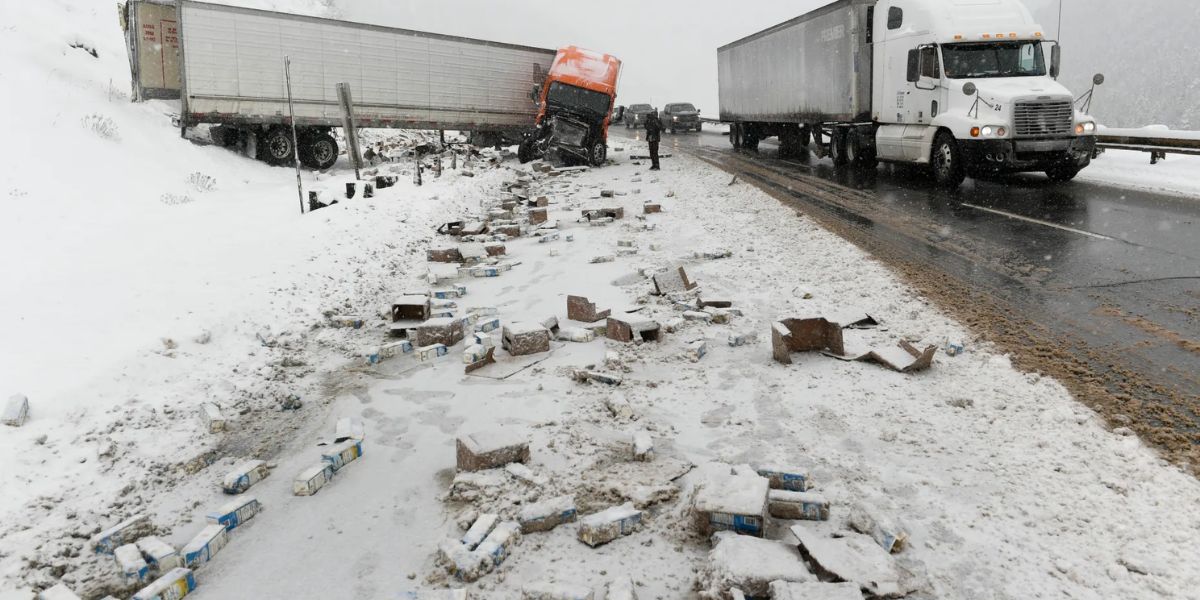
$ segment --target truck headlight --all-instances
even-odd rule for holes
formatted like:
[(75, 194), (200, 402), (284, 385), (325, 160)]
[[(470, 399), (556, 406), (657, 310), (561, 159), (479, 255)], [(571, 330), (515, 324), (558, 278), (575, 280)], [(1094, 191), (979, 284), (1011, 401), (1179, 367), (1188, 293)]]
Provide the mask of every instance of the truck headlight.
[(1094, 132), (1096, 128), (1094, 122), (1086, 122), (1077, 124), (1075, 128), (1075, 134), (1080, 135), (1089, 134)]
[(1002, 126), (984, 126), (982, 127), (975, 127), (971, 129), (971, 133), (972, 137), (1004, 137), (1007, 132), (1006, 128)]
[(677, 116), (672, 117), (673, 121), (678, 121), (679, 119), (679, 117)]

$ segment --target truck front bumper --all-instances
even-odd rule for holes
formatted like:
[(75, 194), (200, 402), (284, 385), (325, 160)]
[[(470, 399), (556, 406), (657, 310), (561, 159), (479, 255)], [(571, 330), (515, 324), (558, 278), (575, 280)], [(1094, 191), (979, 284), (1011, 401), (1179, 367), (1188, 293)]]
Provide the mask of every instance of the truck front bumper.
[(1072, 164), (1081, 169), (1088, 166), (1096, 146), (1096, 136), (1080, 136), (1065, 138), (979, 140), (964, 140), (961, 145), (966, 163), (972, 170), (986, 172), (1040, 171), (1066, 164)]

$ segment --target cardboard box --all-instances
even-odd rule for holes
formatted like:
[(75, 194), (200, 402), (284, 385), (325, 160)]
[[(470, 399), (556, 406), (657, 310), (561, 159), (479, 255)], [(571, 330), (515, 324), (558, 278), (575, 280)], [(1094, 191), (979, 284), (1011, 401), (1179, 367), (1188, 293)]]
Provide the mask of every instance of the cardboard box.
[(754, 475), (735, 475), (731, 473), (723, 475), (712, 475), (700, 484), (694, 499), (692, 510), (698, 530), (707, 537), (718, 531), (728, 531), (760, 537), (764, 536), (768, 498), (769, 482), (764, 478)]
[(527, 505), (520, 511), (518, 520), (520, 524), (522, 533), (526, 534), (536, 532), (549, 531), (562, 524), (575, 521), (577, 514), (574, 498), (570, 496), (560, 496), (544, 501)]
[(632, 443), (633, 449), (632, 457), (634, 461), (645, 462), (649, 462), (653, 460), (654, 456), (654, 451), (653, 440), (649, 432), (645, 431), (640, 431), (634, 434)]
[(661, 327), (657, 322), (629, 314), (618, 317), (611, 316), (607, 319), (606, 334), (608, 338), (617, 341), (629, 343), (638, 340), (645, 342), (656, 342), (661, 340)]
[(567, 319), (587, 323), (592, 323), (603, 319), (607, 319), (611, 312), (610, 310), (598, 311), (596, 305), (588, 300), (586, 297), (570, 295), (567, 298)]
[(502, 332), (502, 348), (514, 356), (522, 356), (550, 351), (550, 331), (538, 324), (518, 323), (511, 323), (504, 326)]
[(512, 462), (528, 462), (530, 454), (528, 441), (519, 433), (512, 429), (498, 428), (478, 432), (458, 437), (456, 443), (457, 469), (461, 471), (476, 471), (501, 467)]
[(210, 433), (216, 433), (225, 431), (226, 427), (226, 421), (220, 410), (215, 404), (206, 402), (201, 404), (200, 411), (200, 416), (205, 429)]
[(416, 338), (413, 342), (418, 346), (424, 347), (439, 344), (449, 347), (455, 345), (463, 340), (465, 336), (461, 320), (453, 317), (438, 317), (427, 320), (416, 327)]
[(0, 422), (7, 426), (18, 427), (23, 426), (28, 420), (30, 413), (28, 398), (23, 395), (18, 394), (11, 396), (7, 401), (3, 413), (0, 413)]
[(810, 481), (807, 471), (796, 467), (763, 466), (756, 469), (758, 475), (767, 478), (771, 489), (804, 492), (810, 487)]
[(655, 274), (652, 278), (653, 283), (655, 287), (656, 294), (661, 295), (666, 295), (672, 293), (687, 292), (696, 288), (698, 284), (690, 280), (687, 275), (684, 267), (680, 266), (664, 273)]
[(805, 319), (788, 319), (775, 323), (772, 327), (772, 342), (774, 359), (781, 364), (792, 364), (791, 353), (798, 352), (824, 351), (840, 355), (844, 354), (844, 345), (841, 326), (822, 318), (809, 318)]
[(459, 248), (431, 248), (427, 250), (427, 261), (431, 262), (448, 263), (458, 263), (463, 262), (464, 258), (460, 252)]
[(635, 509), (632, 503), (627, 503), (581, 518), (578, 533), (578, 539), (592, 547), (608, 543), (620, 537), (631, 534), (640, 526), (642, 519), (642, 511)]
[(461, 543), (469, 549), (475, 549), (488, 536), (499, 521), (499, 516), (496, 514), (483, 514), (478, 517), (461, 539)]
[(773, 517), (784, 519), (824, 521), (829, 519), (829, 502), (823, 497), (817, 494), (782, 490), (770, 490), (768, 497), (768, 506), (769, 514)]
[(153, 529), (148, 517), (144, 515), (137, 515), (121, 522), (114, 526), (100, 532), (90, 538), (90, 544), (96, 553), (105, 554), (112, 554), (117, 547), (133, 542), (139, 538), (150, 533)]

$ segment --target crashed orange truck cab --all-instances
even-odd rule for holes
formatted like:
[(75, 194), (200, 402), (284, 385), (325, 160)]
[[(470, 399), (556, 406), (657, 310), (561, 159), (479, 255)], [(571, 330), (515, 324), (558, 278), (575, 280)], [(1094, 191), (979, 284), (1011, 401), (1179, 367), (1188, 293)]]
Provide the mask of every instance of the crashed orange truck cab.
[(622, 61), (610, 55), (595, 52), (573, 46), (567, 46), (559, 49), (543, 84), (535, 86), (532, 97), (538, 102), (539, 111), (535, 129), (520, 145), (518, 158), (525, 162), (557, 152), (564, 161), (572, 163), (585, 163), (600, 167), (605, 161), (607, 152), (607, 132), (615, 102)]

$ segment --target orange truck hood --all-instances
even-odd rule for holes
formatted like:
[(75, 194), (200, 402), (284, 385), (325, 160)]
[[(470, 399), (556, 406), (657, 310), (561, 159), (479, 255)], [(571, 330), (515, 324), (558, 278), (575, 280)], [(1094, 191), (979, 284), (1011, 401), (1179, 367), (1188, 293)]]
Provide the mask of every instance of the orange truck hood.
[(566, 46), (559, 49), (547, 76), (548, 81), (560, 81), (567, 84), (602, 93), (615, 98), (621, 64), (620, 60), (612, 56), (572, 46)]

